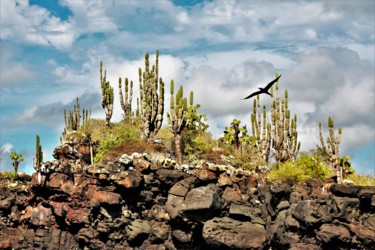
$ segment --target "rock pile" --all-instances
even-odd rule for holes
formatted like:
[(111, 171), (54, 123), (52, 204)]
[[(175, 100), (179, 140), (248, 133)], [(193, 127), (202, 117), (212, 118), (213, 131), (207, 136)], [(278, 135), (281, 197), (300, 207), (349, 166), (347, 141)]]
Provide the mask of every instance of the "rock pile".
[(160, 156), (151, 157), (145, 154), (124, 155), (116, 161), (102, 165), (98, 164), (90, 165), (78, 161), (80, 154), (66, 147), (57, 154), (57, 160), (45, 163), (44, 167), (48, 170), (40, 175), (33, 173), (28, 189), (15, 192), (3, 190), (0, 195), (0, 249), (7, 249), (267, 249), (340, 249), (372, 249), (375, 245), (375, 187), (362, 187), (346, 185), (333, 185), (328, 193), (323, 193), (321, 183), (311, 180), (302, 185), (291, 186), (287, 184), (276, 185), (262, 184), (257, 174), (227, 166), (202, 163), (193, 166), (176, 164), (174, 160)]

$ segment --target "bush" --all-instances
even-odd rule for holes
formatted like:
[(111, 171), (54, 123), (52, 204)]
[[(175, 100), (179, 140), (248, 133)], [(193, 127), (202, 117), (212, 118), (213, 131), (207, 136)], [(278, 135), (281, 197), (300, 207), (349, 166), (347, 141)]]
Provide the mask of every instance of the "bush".
[(308, 178), (308, 177), (305, 173), (304, 169), (292, 162), (285, 162), (278, 167), (280, 168), (273, 168), (270, 172), (268, 176), (268, 180), (270, 181), (274, 181), (282, 183), (284, 182), (288, 182), (294, 184), (303, 182), (304, 180)]
[(361, 186), (375, 186), (375, 177), (369, 175), (353, 174), (351, 175), (350, 175), (346, 178), (354, 182), (354, 184)]
[[(94, 158), (94, 162), (97, 163), (101, 162), (106, 156), (109, 152), (125, 142), (130, 141), (140, 140), (139, 129), (132, 126), (123, 121), (116, 124), (112, 124), (112, 127), (105, 129), (104, 121), (95, 121), (94, 125), (92, 129), (93, 134), (91, 134), (93, 141), (100, 141), (100, 145)], [(97, 130), (94, 130), (96, 126)], [(99, 130), (102, 133), (98, 133)], [(90, 123), (91, 126), (91, 120)]]
[(320, 159), (315, 159), (318, 161), (318, 165), (316, 169), (315, 162), (316, 161), (305, 152), (301, 152), (299, 155), (298, 159), (296, 160), (295, 164), (305, 171), (305, 173), (308, 177), (312, 178), (316, 178), (320, 180), (324, 180), (329, 178), (333, 176), (334, 174), (323, 161), (318, 160)]
[(211, 134), (207, 132), (200, 132), (196, 133), (193, 131), (189, 131), (184, 143), (184, 154), (188, 156), (189, 160), (195, 160), (200, 158), (209, 151), (213, 148), (214, 148), (216, 143)]

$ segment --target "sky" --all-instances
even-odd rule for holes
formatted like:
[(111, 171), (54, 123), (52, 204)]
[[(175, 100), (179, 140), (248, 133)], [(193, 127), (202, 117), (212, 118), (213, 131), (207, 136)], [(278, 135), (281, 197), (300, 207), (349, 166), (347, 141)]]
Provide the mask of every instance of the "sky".
[[(166, 84), (166, 93), (169, 93), (169, 82), (173, 79), (176, 85), (183, 85), (185, 92), (194, 91), (195, 102), (201, 105), (200, 112), (207, 114), (210, 132), (216, 137), (223, 135), (224, 128), (235, 118), (251, 127), (252, 100), (240, 100), (275, 78), (276, 73), (283, 74), (279, 81), (280, 92), (288, 88), (290, 113), (298, 116), (298, 129), (301, 150), (308, 151), (319, 143), (318, 121), (323, 123), (323, 131), (326, 138), (328, 115), (334, 119), (336, 128), (342, 127), (341, 155), (350, 155), (353, 166), (358, 173), (375, 175), (375, 75), (374, 71), (375, 11), (375, 2), (363, 0), (325, 1), (310, 1), (178, 0), (168, 1), (94, 0), (90, 1), (70, 0), (0, 0), (0, 146), (3, 151), (0, 170), (12, 170), (9, 154), (13, 151), (21, 152), (26, 160), (20, 164), (19, 171), (32, 172), (32, 158), (35, 153), (35, 135), (40, 135), (45, 160), (52, 160), (53, 149), (60, 144), (59, 139), (64, 126), (63, 109), (71, 110), (77, 96), (82, 107), (92, 110), (92, 118), (105, 118), (101, 104), (99, 73), (99, 61), (103, 59), (103, 64), (107, 71), (107, 78), (115, 90), (115, 103), (112, 121), (119, 121), (123, 118), (118, 97), (118, 77), (127, 77), (135, 82), (134, 99), (138, 94), (138, 67), (144, 67), (144, 54), (149, 51), (152, 63), (159, 49), (159, 74)], [(260, 98), (261, 102), (268, 105), (270, 97), (265, 95)]]

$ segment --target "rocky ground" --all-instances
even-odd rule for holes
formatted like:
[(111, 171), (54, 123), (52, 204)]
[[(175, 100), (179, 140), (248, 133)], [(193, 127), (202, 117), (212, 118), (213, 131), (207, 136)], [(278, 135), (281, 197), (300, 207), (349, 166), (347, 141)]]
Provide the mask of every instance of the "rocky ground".
[(0, 195), (0, 249), (186, 249), (375, 249), (375, 187), (363, 187), (348, 185), (332, 185), (328, 192), (319, 181), (309, 180), (303, 185), (274, 184), (264, 183), (259, 175), (231, 167), (201, 162), (192, 165), (177, 165), (172, 159), (142, 154), (124, 155), (116, 161), (101, 165), (87, 165), (87, 149), (67, 144), (57, 148), (54, 153), (57, 160), (44, 163), (42, 174), (34, 173), (27, 186), (10, 190), (2, 189)]

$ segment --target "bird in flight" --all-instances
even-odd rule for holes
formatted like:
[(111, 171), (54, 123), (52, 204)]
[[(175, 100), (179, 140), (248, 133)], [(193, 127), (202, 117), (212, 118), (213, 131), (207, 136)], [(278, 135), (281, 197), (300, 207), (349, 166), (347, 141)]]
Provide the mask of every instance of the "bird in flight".
[(259, 87), (259, 91), (257, 91), (251, 94), (242, 100), (248, 99), (254, 96), (261, 94), (267, 94), (271, 96), (272, 98), (272, 94), (271, 94), (268, 92), (271, 87), (274, 83), (278, 81), (278, 80), (281, 76), (281, 73), (280, 76), (279, 76), (275, 79), (269, 83), (268, 83), (266, 87), (264, 88)]

